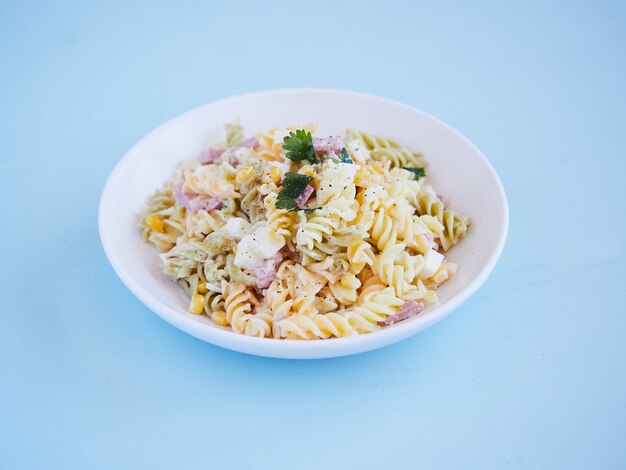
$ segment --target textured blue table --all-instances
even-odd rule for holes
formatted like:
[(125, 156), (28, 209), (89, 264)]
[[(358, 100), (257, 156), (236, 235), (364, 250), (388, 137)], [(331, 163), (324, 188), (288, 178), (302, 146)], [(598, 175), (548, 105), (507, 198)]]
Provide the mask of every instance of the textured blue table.
[[(626, 10), (624, 3), (582, 2), (384, 3), (384, 8), (355, 2), (341, 6), (329, 2), (250, 5), (235, 2), (119, 3), (5, 2), (0, 3), (0, 242), (0, 287), (2, 295), (0, 339), (0, 469), (143, 468), (462, 468), (466, 469), (541, 468), (624, 468), (626, 464), (626, 317), (625, 298)], [(407, 102), (445, 120), (473, 140), (491, 160), (507, 188), (511, 212), (510, 234), (502, 259), (483, 289), (451, 317), (413, 338), (381, 351), (335, 360), (289, 362), (252, 357), (219, 349), (177, 331), (142, 306), (115, 276), (102, 251), (97, 232), (97, 204), (103, 184), (114, 164), (133, 143), (164, 120), (205, 102), (248, 91), (295, 86), (320, 86), (364, 91)]]

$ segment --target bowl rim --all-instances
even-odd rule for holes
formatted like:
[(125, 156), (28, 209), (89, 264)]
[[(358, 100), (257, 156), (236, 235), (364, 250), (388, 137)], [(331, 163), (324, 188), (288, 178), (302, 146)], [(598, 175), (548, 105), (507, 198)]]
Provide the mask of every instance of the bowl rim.
[[(193, 336), (218, 346), (245, 353), (268, 357), (301, 359), (345, 356), (371, 350), (400, 341), (421, 331), (444, 318), (463, 303), (481, 287), (493, 270), (503, 250), (507, 238), (509, 225), (509, 209), (505, 190), (499, 177), (491, 163), (475, 145), (461, 133), (443, 121), (417, 108), (395, 100), (366, 93), (330, 88), (281, 88), (241, 94), (209, 102), (173, 117), (151, 131), (130, 148), (116, 164), (106, 181), (101, 194), (98, 210), (98, 226), (100, 239), (107, 258), (117, 275), (131, 292), (147, 307), (167, 322)], [(477, 275), (457, 294), (445, 302), (436, 306), (424, 316), (417, 316), (408, 321), (399, 323), (368, 334), (337, 338), (306, 340), (295, 340), (251, 337), (217, 326), (204, 324), (161, 302), (130, 275), (114, 247), (105, 225), (105, 212), (116, 181), (146, 141), (204, 108), (228, 101), (243, 100), (265, 95), (294, 94), (320, 93), (350, 95), (404, 108), (434, 121), (464, 141), (483, 161), (496, 184), (498, 193), (503, 205), (503, 216), (498, 227), (499, 237), (486, 262)]]

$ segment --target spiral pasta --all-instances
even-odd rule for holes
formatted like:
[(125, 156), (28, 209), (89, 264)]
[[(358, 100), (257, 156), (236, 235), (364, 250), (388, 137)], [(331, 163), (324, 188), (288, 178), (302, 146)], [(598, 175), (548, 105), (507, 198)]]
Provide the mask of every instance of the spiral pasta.
[(220, 170), (212, 165), (202, 165), (193, 170), (188, 170), (184, 171), (185, 188), (196, 194), (207, 195), (226, 200), (240, 197), (239, 193), (235, 191), (233, 183), (224, 178), (220, 174)]
[(346, 134), (347, 138), (361, 141), (369, 152), (372, 159), (379, 161), (390, 161), (392, 167), (400, 167), (398, 168), (411, 167), (422, 168), (426, 166), (423, 155), (400, 145), (394, 140), (385, 138), (351, 129), (347, 129)]
[(444, 251), (449, 250), (452, 246), (458, 242), (461, 237), (466, 234), (469, 223), (469, 219), (459, 214), (455, 211), (446, 209), (443, 202), (434, 192), (431, 187), (427, 186), (420, 191), (418, 198), (418, 210), (420, 214), (434, 216), (443, 228), (437, 235)]
[(403, 300), (396, 296), (392, 287), (387, 287), (379, 291), (370, 293), (364, 296), (363, 302), (349, 310), (345, 311), (341, 314), (356, 331), (358, 333), (369, 333), (381, 328), (380, 324), (384, 322), (386, 317), (392, 315), (404, 304)]
[(380, 210), (375, 214), (374, 221), (370, 230), (371, 238), (378, 250), (382, 251), (386, 248), (395, 244), (398, 238), (397, 228), (391, 216), (388, 215), (384, 210)]
[(235, 332), (249, 335), (262, 337), (269, 336), (271, 332), (271, 315), (265, 312), (257, 314), (253, 313), (254, 308), (259, 304), (253, 293), (242, 284), (236, 283), (228, 283), (226, 290), (224, 304), (226, 320)]
[(423, 297), (423, 296), (412, 282), (420, 271), (423, 257), (420, 255), (412, 257), (405, 252), (406, 245), (402, 244), (397, 244), (388, 246), (377, 256), (372, 268), (373, 271), (384, 284), (393, 288), (396, 296), (404, 300), (414, 300)]
[(296, 314), (283, 319), (278, 322), (280, 337), (292, 339), (325, 339), (332, 336), (337, 337), (344, 337), (356, 334), (356, 331), (347, 319), (340, 314), (331, 312), (326, 314), (318, 314), (311, 316)]
[(155, 245), (160, 252), (164, 252), (169, 250), (175, 246), (178, 238), (186, 231), (185, 212), (183, 208), (175, 205), (175, 200), (170, 189), (156, 191), (151, 199), (145, 214), (140, 220), (139, 225), (143, 230), (142, 232), (144, 240), (148, 241)]
[(231, 123), (225, 123), (224, 127), (226, 131), (226, 139), (225, 143), (226, 147), (233, 147), (241, 143), (244, 139), (244, 129), (242, 125), (238, 122), (233, 122)]
[(467, 233), (471, 220), (448, 208), (426, 182), (420, 169), (426, 167), (422, 156), (392, 140), (353, 130), (347, 130), (345, 137), (312, 137), (314, 126), (275, 128), (247, 139), (240, 123), (225, 124), (226, 136), (224, 144), (204, 150), (199, 161), (183, 163), (165, 188), (154, 193), (139, 222), (143, 238), (159, 250), (164, 273), (178, 281), (189, 299), (189, 313), (207, 315), (215, 324), (243, 335), (290, 340), (313, 340), (369, 333), (417, 314), (426, 306), (437, 302), (437, 288), (455, 275), (457, 267), (443, 255)]
[(355, 201), (351, 203), (345, 200), (337, 199), (329, 202), (322, 208), (310, 214), (298, 213), (299, 218), (295, 238), (296, 248), (306, 257), (305, 265), (312, 261), (319, 261), (331, 255), (339, 255), (346, 252), (345, 246), (342, 246), (341, 239), (337, 237), (340, 228), (356, 218)]

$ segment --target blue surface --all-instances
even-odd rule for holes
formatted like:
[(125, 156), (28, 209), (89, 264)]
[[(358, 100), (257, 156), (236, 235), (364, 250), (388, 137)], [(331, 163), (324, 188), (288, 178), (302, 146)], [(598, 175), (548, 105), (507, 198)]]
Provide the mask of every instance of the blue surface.
[[(466, 469), (541, 468), (626, 468), (626, 356), (625, 262), (626, 4), (617, 2), (548, 2), (384, 3), (384, 7), (327, 2), (248, 5), (242, 2), (84, 2), (0, 2), (0, 228), (0, 282), (2, 297), (0, 339), (0, 465), (1, 469), (189, 468), (462, 468)], [(97, 203), (110, 169), (131, 145), (157, 125), (183, 111), (218, 98), (256, 90), (297, 86), (345, 88), (382, 95), (414, 105), (450, 123), (476, 143), (494, 164), (508, 192), (511, 214), (510, 238), (496, 270), (478, 294), (445, 321), (400, 344), (368, 354), (332, 360), (294, 362), (251, 357), (213, 347), (174, 329), (145, 308), (118, 280), (104, 256), (97, 233)]]

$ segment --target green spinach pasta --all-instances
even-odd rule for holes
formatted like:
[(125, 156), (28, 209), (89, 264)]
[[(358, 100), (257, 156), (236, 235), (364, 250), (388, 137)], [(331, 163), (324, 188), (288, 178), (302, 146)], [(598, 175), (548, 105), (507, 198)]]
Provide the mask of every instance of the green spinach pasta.
[(145, 239), (159, 250), (164, 272), (179, 283), (190, 298), (188, 312), (209, 317), (217, 324), (242, 334), (280, 339), (322, 339), (369, 333), (419, 314), (428, 306), (437, 302), (437, 288), (455, 274), (457, 266), (446, 259), (444, 254), (466, 234), (471, 220), (449, 208), (426, 181), (424, 156), (392, 140), (349, 129), (343, 137), (314, 137), (315, 126), (277, 128), (246, 138), (240, 123), (227, 123), (225, 143), (205, 150), (197, 160), (181, 164), (173, 179), (152, 196), (139, 223)]

